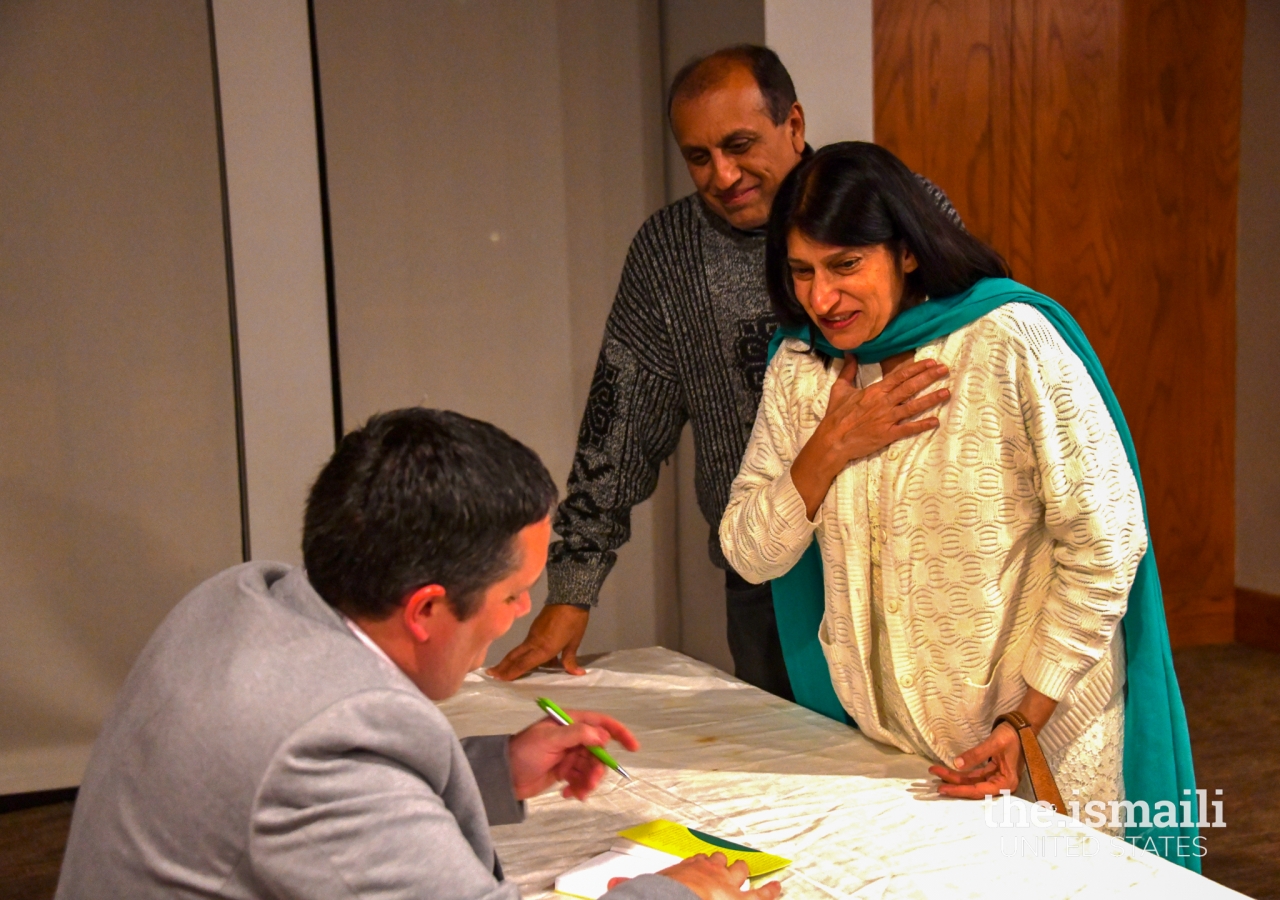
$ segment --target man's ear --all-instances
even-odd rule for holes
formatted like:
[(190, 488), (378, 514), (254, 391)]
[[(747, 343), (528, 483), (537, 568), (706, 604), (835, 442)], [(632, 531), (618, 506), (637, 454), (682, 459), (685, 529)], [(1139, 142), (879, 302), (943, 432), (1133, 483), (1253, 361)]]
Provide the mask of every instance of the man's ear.
[(790, 110), (786, 124), (790, 130), (790, 137), (793, 148), (797, 154), (802, 154), (805, 146), (805, 122), (803, 109), (799, 102), (795, 102)]
[(402, 608), (402, 615), (405, 626), (416, 642), (424, 644), (435, 630), (443, 615), (452, 615), (444, 588), (437, 584), (429, 584), (418, 589), (408, 596)]

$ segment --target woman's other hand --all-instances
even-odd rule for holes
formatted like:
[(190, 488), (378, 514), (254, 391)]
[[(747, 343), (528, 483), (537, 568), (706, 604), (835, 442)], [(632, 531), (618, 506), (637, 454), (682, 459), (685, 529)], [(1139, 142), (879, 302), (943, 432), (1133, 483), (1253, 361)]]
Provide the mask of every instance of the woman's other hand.
[[(1015, 791), (1025, 767), (1020, 740), (1014, 726), (1002, 722), (993, 731), (989, 738), (956, 758), (953, 770), (939, 764), (929, 768), (930, 773), (940, 778), (939, 793), (944, 796), (972, 799), (981, 799), (998, 794), (1003, 790)], [(1017, 709), (1027, 720), (1035, 734), (1039, 734), (1056, 710), (1058, 702), (1033, 688), (1028, 688)]]
[(934, 360), (928, 359), (900, 365), (875, 384), (863, 390), (854, 386), (858, 368), (854, 358), (848, 358), (831, 389), (826, 414), (816, 430), (794, 461), (791, 470), (792, 481), (805, 503), (808, 518), (812, 520), (835, 478), (848, 463), (865, 457), (893, 442), (938, 427), (939, 421), (936, 415), (916, 420), (915, 416), (946, 401), (951, 394), (944, 388), (921, 395), (921, 391), (948, 375), (948, 368)]
[(981, 799), (999, 794), (1003, 790), (1013, 791), (1017, 789), (1024, 766), (1020, 741), (1014, 727), (1001, 723), (986, 740), (956, 758), (953, 769), (939, 765), (931, 766), (928, 771), (942, 780), (937, 791), (943, 796), (970, 799)]

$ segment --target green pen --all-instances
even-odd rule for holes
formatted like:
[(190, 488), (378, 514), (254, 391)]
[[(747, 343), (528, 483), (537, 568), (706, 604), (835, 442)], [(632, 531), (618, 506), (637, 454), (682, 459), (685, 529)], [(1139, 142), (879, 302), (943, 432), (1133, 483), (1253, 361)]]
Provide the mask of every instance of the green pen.
[[(549, 698), (537, 698), (537, 705), (549, 716), (563, 726), (569, 726), (574, 724), (573, 719)], [(609, 753), (601, 747), (591, 746), (587, 748), (596, 758), (628, 780), (632, 780), (632, 776), (627, 773)]]

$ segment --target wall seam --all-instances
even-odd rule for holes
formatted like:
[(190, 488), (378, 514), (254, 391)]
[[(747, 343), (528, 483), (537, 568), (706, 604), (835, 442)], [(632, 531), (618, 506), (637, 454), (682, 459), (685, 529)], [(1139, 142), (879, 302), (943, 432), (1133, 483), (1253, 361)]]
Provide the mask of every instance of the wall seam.
[(234, 266), (229, 201), (229, 194), (214, 13), (212, 0), (206, 0), (206, 6), (210, 45), (214, 112), (218, 158), (228, 303), (235, 423), (240, 516), (242, 533), (241, 546), (242, 559), (246, 562), (251, 561), (251, 543), (247, 475), (247, 466), (243, 399)]
[[(667, 59), (668, 39), (667, 31), (668, 23), (666, 0), (657, 0), (659, 95), (662, 113), (659, 135), (662, 169), (661, 190), (662, 208), (670, 203), (669, 189), (671, 161), (666, 132), (669, 126), (668, 113), (666, 100), (668, 80), (674, 73), (668, 71)], [(674, 586), (676, 595), (675, 626), (677, 650), (685, 652), (685, 630), (684, 626), (685, 600), (683, 593), (681, 554), (683, 527), (680, 500), (681, 496), (679, 446), (669, 458), (672, 487), (672, 511), (674, 538), (672, 545)], [(681, 441), (689, 435), (682, 434)]]
[(327, 168), (327, 155), (324, 131), (323, 109), (316, 20), (314, 0), (307, 0), (308, 18), (318, 165), (324, 269), (325, 273), (332, 400), (335, 446), (342, 440), (344, 429), (337, 321), (335, 272)]

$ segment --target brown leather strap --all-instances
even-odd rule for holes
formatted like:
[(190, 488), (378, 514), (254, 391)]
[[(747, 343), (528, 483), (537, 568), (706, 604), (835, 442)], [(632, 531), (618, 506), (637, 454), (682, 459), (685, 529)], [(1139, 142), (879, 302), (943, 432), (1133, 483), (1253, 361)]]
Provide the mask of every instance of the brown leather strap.
[(995, 721), (993, 729), (1003, 723), (1010, 724), (1015, 730), (1020, 741), (1035, 800), (1047, 800), (1058, 813), (1066, 814), (1066, 809), (1052, 772), (1040, 747), (1034, 731), (1029, 722), (1021, 713), (1014, 711), (999, 716)]

